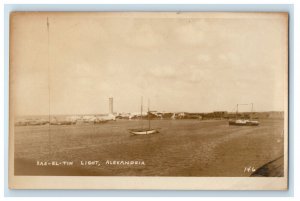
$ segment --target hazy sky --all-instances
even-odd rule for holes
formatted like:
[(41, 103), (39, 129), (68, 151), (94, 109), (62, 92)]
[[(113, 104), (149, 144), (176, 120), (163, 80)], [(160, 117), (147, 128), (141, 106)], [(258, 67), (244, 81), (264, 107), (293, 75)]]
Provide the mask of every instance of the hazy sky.
[[(148, 14), (148, 16), (124, 14), (119, 15), (87, 13), (83, 14), (32, 14), (28, 13), (12, 15), (11, 31), (11, 66), (13, 70), (12, 85), (14, 89), (15, 111), (17, 115), (42, 114), (48, 114), (49, 108), (49, 90), (50, 86), (50, 114), (59, 114), (108, 113), (108, 97), (114, 97), (114, 112), (139, 112), (141, 95), (144, 97), (144, 105), (150, 99), (151, 110), (167, 111), (206, 112), (221, 110), (231, 111), (237, 103), (254, 103), (255, 111), (283, 110), (284, 84), (284, 78), (287, 59), (286, 16), (277, 14), (246, 15), (232, 14), (224, 15), (200, 14)], [(50, 26), (48, 47), (47, 16)]]

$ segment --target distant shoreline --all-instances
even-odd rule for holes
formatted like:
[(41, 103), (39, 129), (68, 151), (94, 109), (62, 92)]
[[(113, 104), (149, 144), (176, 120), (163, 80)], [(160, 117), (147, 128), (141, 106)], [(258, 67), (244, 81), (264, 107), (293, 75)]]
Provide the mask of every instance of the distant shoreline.
[[(50, 114), (50, 116), (92, 116), (103, 115), (107, 115), (110, 113), (100, 113), (90, 114), (86, 113), (88, 114)], [(16, 117), (39, 117), (43, 116), (45, 117), (49, 117), (49, 115), (47, 114), (32, 114), (30, 115), (16, 115)], [(252, 113), (284, 113), (283, 109), (282, 111), (258, 111)], [(212, 112), (185, 112), (184, 113), (197, 114), (205, 114), (214, 113)], [(166, 113), (183, 113), (183, 112), (163, 112)], [(245, 114), (250, 113), (252, 112), (240, 112), (238, 113)], [(228, 112), (227, 110), (228, 114), (235, 114), (235, 112)], [(123, 114), (121, 113), (116, 113), (119, 114)], [(125, 112), (123, 113), (127, 113), (127, 112)], [(216, 112), (218, 112), (217, 110)], [(133, 113), (132, 111), (131, 113)]]

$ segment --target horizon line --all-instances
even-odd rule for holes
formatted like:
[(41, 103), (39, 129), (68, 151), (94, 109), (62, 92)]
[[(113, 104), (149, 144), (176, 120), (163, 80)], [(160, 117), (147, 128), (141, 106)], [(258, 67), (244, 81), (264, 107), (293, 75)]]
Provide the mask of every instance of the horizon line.
[[(161, 113), (195, 113), (204, 114), (218, 112), (236, 113), (237, 112), (233, 112), (218, 110), (219, 111), (203, 112), (187, 112), (183, 111), (177, 112), (173, 112), (161, 111)], [(72, 114), (50, 114), (50, 116), (61, 115), (108, 115), (112, 113), (80, 113), (74, 114), (74, 113)], [(241, 113), (256, 113), (273, 112), (284, 112), (284, 110), (269, 110), (267, 111), (256, 111), (250, 112), (252, 111), (248, 111), (238, 112)], [(49, 114), (23, 114), (21, 115), (14, 115), (17, 116), (49, 116)], [(141, 113), (139, 112), (115, 112), (111, 114), (113, 114), (132, 113)], [(159, 112), (158, 110), (157, 112)], [(146, 111), (145, 113), (147, 113)]]

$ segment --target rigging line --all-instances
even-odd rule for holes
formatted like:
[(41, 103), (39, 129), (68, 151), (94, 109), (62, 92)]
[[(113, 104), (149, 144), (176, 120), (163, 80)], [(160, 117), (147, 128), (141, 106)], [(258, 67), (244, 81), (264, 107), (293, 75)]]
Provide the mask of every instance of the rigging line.
[(236, 112), (236, 107), (237, 106), (233, 107), (230, 111), (232, 113)]
[(251, 105), (251, 103), (238, 103), (238, 105)]

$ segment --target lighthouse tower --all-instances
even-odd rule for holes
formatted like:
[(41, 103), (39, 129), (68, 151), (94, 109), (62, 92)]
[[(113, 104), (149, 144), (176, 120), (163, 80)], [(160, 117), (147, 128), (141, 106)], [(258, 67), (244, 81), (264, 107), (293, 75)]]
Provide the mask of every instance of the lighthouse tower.
[(113, 114), (113, 97), (110, 97), (109, 100), (109, 114)]

